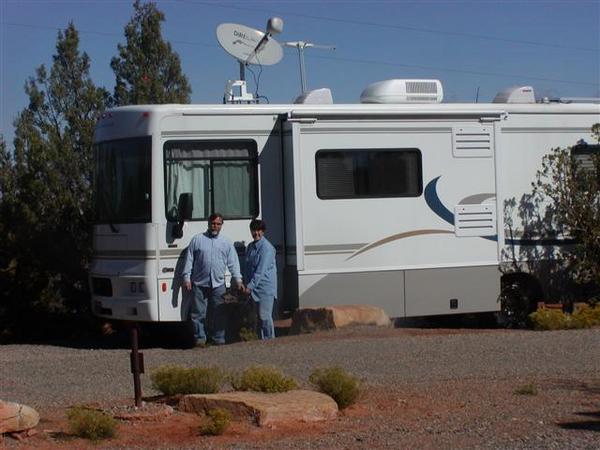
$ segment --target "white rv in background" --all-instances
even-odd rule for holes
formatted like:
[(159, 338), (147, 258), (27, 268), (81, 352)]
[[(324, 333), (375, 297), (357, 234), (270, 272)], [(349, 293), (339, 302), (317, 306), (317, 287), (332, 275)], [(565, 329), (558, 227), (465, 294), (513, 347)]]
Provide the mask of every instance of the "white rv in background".
[[(527, 88), (500, 93), (494, 103), (442, 104), (423, 79), (412, 97), (409, 84), (398, 81), (366, 89), (362, 104), (214, 105), (156, 105), (119, 107), (106, 112), (98, 123), (95, 136), (95, 199), (98, 222), (94, 229), (94, 256), (90, 272), (93, 312), (108, 319), (159, 322), (186, 320), (188, 298), (181, 288), (182, 255), (193, 235), (206, 231), (208, 214), (219, 211), (226, 217), (222, 233), (234, 241), (242, 260), (250, 236), (247, 225), (256, 216), (266, 220), (268, 238), (276, 246), (280, 285), (279, 312), (305, 307), (344, 304), (367, 304), (382, 307), (392, 318), (496, 311), (500, 309), (501, 265), (522, 246), (537, 247), (562, 244), (523, 236), (518, 216), (506, 216), (505, 203), (528, 195), (544, 155), (556, 147), (592, 144), (591, 126), (600, 121), (600, 105), (591, 103), (535, 102)], [(403, 86), (398, 96), (393, 95), (397, 86)]]

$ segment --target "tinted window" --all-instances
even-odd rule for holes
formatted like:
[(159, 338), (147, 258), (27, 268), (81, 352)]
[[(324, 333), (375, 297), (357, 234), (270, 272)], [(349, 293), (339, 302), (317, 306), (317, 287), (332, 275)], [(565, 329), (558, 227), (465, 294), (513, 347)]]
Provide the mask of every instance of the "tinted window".
[(319, 198), (326, 199), (361, 198), (394, 197), (419, 197), (422, 192), (422, 177), (421, 154), (418, 149), (384, 149), (364, 150), (322, 150), (317, 152), (316, 157), (317, 183), (317, 194)]
[(151, 221), (151, 137), (141, 137), (100, 142), (94, 145), (94, 201), (97, 223), (135, 223)]
[(582, 143), (572, 147), (571, 152), (573, 159), (579, 167), (589, 172), (600, 170), (599, 162), (600, 154), (600, 145), (595, 144), (591, 145), (584, 143)]

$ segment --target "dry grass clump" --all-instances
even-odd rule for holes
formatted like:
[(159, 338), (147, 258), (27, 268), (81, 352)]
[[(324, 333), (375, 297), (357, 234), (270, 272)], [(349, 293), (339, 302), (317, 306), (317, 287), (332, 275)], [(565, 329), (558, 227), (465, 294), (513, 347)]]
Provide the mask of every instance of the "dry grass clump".
[(169, 365), (159, 367), (150, 373), (153, 387), (166, 395), (185, 394), (207, 394), (219, 392), (226, 380), (226, 376), (218, 367), (199, 367), (187, 368), (179, 366)]
[(231, 414), (225, 408), (216, 408), (208, 411), (199, 430), (201, 435), (209, 435), (213, 436), (222, 435), (227, 430), (230, 425), (231, 419)]
[(107, 414), (97, 410), (86, 408), (81, 406), (77, 406), (70, 409), (67, 413), (67, 417), (71, 433), (79, 437), (95, 441), (114, 437), (116, 433), (116, 427), (117, 423), (115, 419)]
[(578, 309), (572, 314), (565, 313), (555, 310), (541, 309), (533, 313), (529, 316), (533, 325), (534, 329), (539, 330), (581, 329), (600, 325), (600, 305), (596, 305), (593, 309), (592, 307)]
[(530, 395), (534, 396), (538, 394), (537, 387), (533, 384), (527, 384), (517, 388), (514, 392), (517, 395)]
[(340, 409), (343, 409), (354, 403), (359, 394), (360, 390), (359, 380), (345, 372), (341, 367), (329, 367), (327, 368), (320, 368), (313, 371), (309, 378), (310, 383), (314, 385), (322, 392), (332, 397)]
[(242, 327), (239, 332), (239, 336), (241, 340), (241, 341), (245, 342), (259, 340), (258, 335), (255, 330), (246, 327)]
[(297, 388), (297, 383), (292, 377), (287, 377), (278, 369), (273, 367), (257, 366), (251, 366), (243, 371), (241, 376), (235, 375), (231, 377), (231, 384), (234, 389), (240, 391), (253, 391), (269, 393), (275, 393), (286, 392)]

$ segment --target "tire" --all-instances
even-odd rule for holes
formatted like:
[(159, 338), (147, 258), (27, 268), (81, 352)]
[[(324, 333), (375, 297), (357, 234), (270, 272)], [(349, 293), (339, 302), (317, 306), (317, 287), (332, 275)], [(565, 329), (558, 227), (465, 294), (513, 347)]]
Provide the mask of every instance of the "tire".
[(501, 308), (500, 321), (502, 325), (512, 328), (523, 328), (529, 326), (529, 314), (536, 311), (538, 302), (543, 301), (543, 293), (539, 281), (531, 275), (524, 273), (512, 273), (502, 276), (501, 301)]

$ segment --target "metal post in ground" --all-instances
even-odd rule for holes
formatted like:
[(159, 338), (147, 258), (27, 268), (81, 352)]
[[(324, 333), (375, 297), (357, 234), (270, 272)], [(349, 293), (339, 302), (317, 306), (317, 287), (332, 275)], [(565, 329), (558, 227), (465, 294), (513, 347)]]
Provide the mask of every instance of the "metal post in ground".
[(130, 355), (131, 371), (133, 375), (134, 386), (135, 406), (139, 408), (142, 404), (142, 394), (141, 389), (140, 374), (145, 372), (144, 371), (143, 353), (139, 352), (138, 337), (138, 323), (133, 323), (130, 328), (131, 346), (132, 351)]

